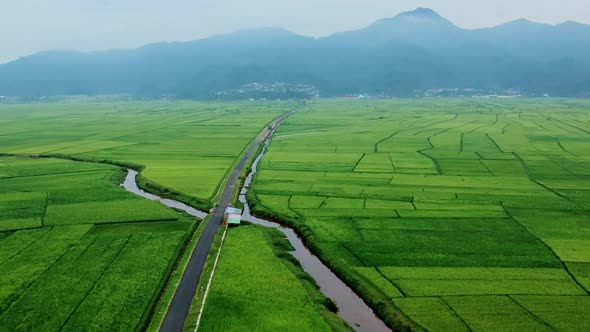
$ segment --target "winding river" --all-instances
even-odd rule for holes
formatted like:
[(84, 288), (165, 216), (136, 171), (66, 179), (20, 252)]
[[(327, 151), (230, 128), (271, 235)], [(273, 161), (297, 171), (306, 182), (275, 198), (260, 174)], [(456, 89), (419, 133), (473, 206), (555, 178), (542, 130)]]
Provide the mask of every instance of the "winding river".
[(167, 206), (175, 209), (183, 211), (193, 216), (203, 219), (207, 217), (208, 213), (198, 210), (184, 203), (178, 201), (160, 197), (156, 195), (150, 193), (143, 190), (138, 187), (136, 180), (138, 173), (137, 171), (132, 169), (128, 169), (128, 173), (124, 181), (121, 185), (127, 191), (135, 194), (150, 200), (158, 201)]
[[(310, 275), (319, 286), (322, 293), (336, 303), (338, 310), (338, 314), (354, 331), (373, 331), (377, 332), (390, 330), (374, 313), (371, 308), (310, 251), (293, 229), (275, 222), (259, 218), (251, 215), (249, 206), (245, 196), (253, 177), (257, 170), (258, 163), (262, 158), (272, 138), (273, 131), (265, 141), (263, 149), (256, 158), (241, 190), (239, 199), (245, 206), (242, 219), (261, 226), (275, 228), (281, 231), (296, 250), (290, 253), (299, 261), (304, 271)], [(202, 219), (206, 217), (207, 213), (195, 209), (183, 203), (174, 200), (163, 198), (145, 191), (139, 188), (136, 181), (138, 172), (130, 169), (122, 185), (128, 191), (148, 199), (158, 201), (169, 207), (180, 210)]]
[(258, 225), (279, 229), (287, 238), (296, 251), (290, 252), (300, 263), (305, 272), (309, 274), (316, 282), (319, 286), (322, 293), (336, 303), (338, 310), (338, 315), (352, 328), (356, 331), (391, 331), (388, 327), (377, 317), (369, 306), (341, 280), (306, 247), (301, 239), (292, 228), (280, 224), (275, 222), (259, 218), (251, 215), (249, 206), (246, 197), (247, 190), (249, 189), (253, 176), (257, 171), (257, 167), (272, 139), (272, 134), (265, 142), (264, 146), (261, 152), (257, 157), (252, 165), (252, 169), (245, 181), (240, 193), (239, 199), (244, 205), (243, 219)]

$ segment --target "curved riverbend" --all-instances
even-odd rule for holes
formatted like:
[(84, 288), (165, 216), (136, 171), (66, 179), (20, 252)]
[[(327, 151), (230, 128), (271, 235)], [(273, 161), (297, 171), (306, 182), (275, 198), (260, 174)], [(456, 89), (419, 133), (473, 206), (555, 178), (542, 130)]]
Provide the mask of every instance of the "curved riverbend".
[[(266, 227), (276, 228), (283, 233), (295, 249), (291, 253), (300, 263), (305, 272), (309, 274), (319, 286), (322, 293), (334, 301), (338, 308), (338, 315), (352, 328), (356, 331), (373, 331), (378, 332), (390, 330), (374, 313), (370, 307), (343, 282), (306, 247), (301, 239), (294, 230), (278, 223), (256, 217), (251, 215), (249, 206), (245, 196), (253, 177), (257, 170), (257, 165), (262, 158), (272, 138), (273, 130), (264, 143), (263, 148), (252, 164), (252, 170), (248, 175), (240, 192), (239, 199), (244, 205), (243, 220)], [(191, 215), (202, 219), (206, 217), (208, 213), (197, 210), (192, 207), (177, 201), (160, 197), (145, 191), (139, 188), (136, 181), (138, 172), (129, 168), (126, 178), (121, 185), (125, 190), (151, 200), (158, 201), (169, 207), (186, 212)]]
[(203, 219), (208, 215), (208, 213), (198, 210), (188, 205), (181, 202), (169, 199), (163, 198), (145, 191), (139, 188), (136, 180), (138, 172), (132, 169), (128, 169), (128, 173), (124, 181), (121, 185), (127, 191), (135, 194), (150, 200), (158, 201), (167, 206), (171, 208), (183, 211), (193, 216)]
[(275, 228), (279, 230), (284, 234), (295, 249), (291, 254), (299, 261), (304, 271), (310, 275), (320, 287), (320, 291), (335, 302), (338, 308), (338, 315), (352, 328), (356, 331), (373, 331), (377, 332), (390, 330), (374, 313), (372, 309), (355, 293), (341, 280), (306, 247), (301, 239), (292, 228), (287, 227), (278, 223), (256, 217), (251, 215), (249, 206), (246, 198), (246, 194), (253, 177), (257, 170), (258, 163), (262, 158), (272, 138), (271, 134), (267, 139), (261, 152), (257, 157), (252, 165), (252, 170), (248, 175), (241, 190), (239, 198), (244, 205), (244, 211), (242, 219), (261, 226)]

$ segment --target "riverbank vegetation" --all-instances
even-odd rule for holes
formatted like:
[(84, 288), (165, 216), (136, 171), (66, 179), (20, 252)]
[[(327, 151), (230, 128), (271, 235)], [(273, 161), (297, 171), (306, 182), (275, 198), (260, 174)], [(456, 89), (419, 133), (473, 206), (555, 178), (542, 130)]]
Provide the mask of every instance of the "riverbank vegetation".
[(249, 198), (252, 208), (259, 213), (279, 218), (297, 228), (309, 245), (393, 327), (410, 326), (432, 330), (573, 329), (590, 325), (585, 312), (590, 311), (588, 276), (590, 237), (590, 160), (587, 153), (590, 149), (590, 103), (582, 100), (524, 100), (427, 99), (422, 100), (364, 101), (320, 101), (290, 118), (280, 127), (259, 167)]

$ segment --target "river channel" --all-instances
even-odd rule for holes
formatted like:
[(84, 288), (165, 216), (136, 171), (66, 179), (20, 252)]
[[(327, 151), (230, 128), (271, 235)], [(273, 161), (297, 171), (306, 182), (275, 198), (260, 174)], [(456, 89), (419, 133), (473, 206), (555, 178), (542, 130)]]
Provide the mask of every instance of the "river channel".
[[(265, 141), (264, 146), (260, 153), (256, 158), (240, 192), (239, 200), (244, 204), (244, 211), (242, 219), (257, 225), (279, 229), (283, 233), (295, 249), (291, 253), (300, 263), (304, 271), (314, 279), (323, 294), (331, 299), (338, 306), (338, 314), (354, 331), (373, 331), (377, 332), (390, 330), (374, 313), (371, 308), (342, 281), (305, 246), (302, 240), (293, 229), (281, 224), (251, 215), (249, 206), (245, 196), (255, 173), (258, 165), (271, 141), (273, 132)], [(183, 203), (174, 200), (163, 198), (145, 191), (139, 188), (136, 181), (138, 172), (130, 168), (122, 186), (128, 191), (148, 199), (158, 201), (169, 207), (183, 211), (191, 215), (202, 219), (206, 217), (208, 213), (197, 210)]]

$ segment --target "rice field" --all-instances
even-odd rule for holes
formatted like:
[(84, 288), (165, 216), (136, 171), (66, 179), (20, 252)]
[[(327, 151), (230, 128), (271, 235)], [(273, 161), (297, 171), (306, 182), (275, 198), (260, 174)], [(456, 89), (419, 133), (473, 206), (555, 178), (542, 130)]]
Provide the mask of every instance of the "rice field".
[(326, 300), (306, 274), (289, 260), (287, 251), (292, 249), (289, 243), (278, 230), (252, 226), (242, 226), (228, 230), (208, 297), (206, 301), (201, 322), (199, 327), (199, 331), (241, 331), (246, 330), (269, 331), (349, 331), (346, 325), (333, 313), (328, 310), (324, 304)]
[(590, 102), (583, 100), (529, 100), (424, 99), (418, 100), (362, 101), (321, 100), (285, 121), (278, 131), (261, 163), (249, 198), (259, 212), (278, 216), (296, 227), (322, 256), (371, 304), (385, 319), (404, 320), (416, 328), (435, 331), (546, 330), (585, 330), (590, 328), (590, 319), (582, 312), (590, 312), (590, 154)]
[(294, 108), (295, 104), (291, 102), (268, 102), (218, 103), (214, 102), (166, 101), (97, 102), (68, 99), (61, 102), (32, 104), (0, 104), (0, 153), (35, 155), (58, 155), (93, 160), (106, 160), (145, 167), (141, 178), (161, 189), (171, 189), (183, 196), (193, 198), (192, 204), (204, 209), (210, 207), (227, 173), (247, 145), (265, 125), (278, 116)]
[(117, 167), (102, 164), (77, 162), (55, 159), (40, 159), (17, 157), (0, 157), (0, 306), (0, 328), (7, 331), (24, 330), (56, 331), (103, 330), (117, 331), (141, 329), (147, 324), (149, 312), (156, 302), (177, 257), (196, 222), (157, 203), (136, 197), (117, 186), (124, 172)]
[[(297, 228), (311, 247), (393, 327), (399, 322), (415, 328), (435, 331), (552, 330), (577, 331), (590, 329), (590, 250), (590, 103), (583, 100), (539, 99), (535, 100), (411, 99), (359, 101), (319, 100), (283, 122), (260, 165), (248, 198), (257, 212), (278, 217)], [(41, 155), (142, 166), (143, 185), (183, 196), (202, 209), (211, 206), (226, 175), (246, 145), (270, 120), (294, 107), (290, 102), (203, 103), (199, 102), (91, 102), (64, 102), (0, 106), (0, 326), (4, 330), (143, 330), (175, 262), (198, 223), (159, 204), (133, 196), (117, 186), (125, 173), (118, 167), (97, 163), (35, 157)], [(327, 330), (344, 328), (307, 276), (288, 259), (286, 244), (271, 231), (248, 225), (229, 231), (202, 322), (202, 330)]]
[(92, 102), (88, 100), (66, 99), (60, 102), (29, 104), (4, 104), (0, 106), (0, 279), (0, 330), (101, 330), (124, 331), (144, 329), (178, 258), (197, 226), (197, 222), (158, 203), (135, 196), (118, 187), (125, 174), (124, 170), (112, 164), (143, 168), (140, 185), (185, 200), (204, 210), (212, 204), (225, 177), (244, 149), (266, 124), (280, 114), (292, 109), (295, 104), (290, 102), (244, 103), (156, 102)]

